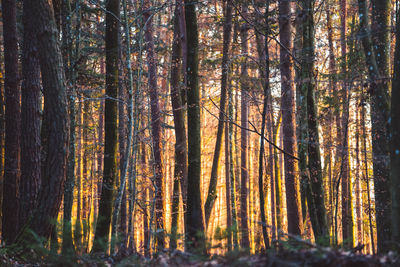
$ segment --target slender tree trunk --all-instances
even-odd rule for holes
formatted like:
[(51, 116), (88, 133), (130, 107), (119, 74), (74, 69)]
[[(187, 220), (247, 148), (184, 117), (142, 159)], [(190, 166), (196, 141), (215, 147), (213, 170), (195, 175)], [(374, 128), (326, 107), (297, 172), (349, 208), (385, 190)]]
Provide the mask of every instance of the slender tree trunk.
[[(171, 102), (173, 109), (175, 132), (176, 139), (175, 148), (175, 164), (173, 190), (173, 200), (172, 209), (171, 238), (170, 249), (176, 249), (177, 245), (177, 236), (179, 212), (179, 185), (182, 185), (187, 178), (187, 143), (185, 121), (182, 99), (182, 89), (180, 85), (182, 81), (181, 73), (182, 65), (182, 46), (180, 22), (181, 12), (182, 12), (181, 3), (178, 2), (175, 8), (174, 19), (174, 32), (171, 63)], [(183, 194), (183, 201), (186, 197), (184, 190), (182, 196)]]
[[(337, 103), (337, 72), (335, 55), (334, 50), (333, 33), (334, 35), (332, 24), (332, 15), (328, 7), (327, 12), (327, 26), (328, 34), (329, 56), (329, 64), (330, 84), (330, 91), (332, 94), (334, 99), (334, 103)], [(332, 230), (332, 244), (337, 244), (337, 235), (335, 229), (333, 217), (333, 211), (334, 207), (333, 200), (333, 192), (332, 169), (332, 152), (330, 152), (330, 156), (329, 169), (330, 167), (329, 176), (329, 209), (327, 213), (327, 216), (330, 222), (330, 227)], [(338, 110), (335, 106), (330, 108), (328, 121), (329, 125), (329, 129), (333, 123), (334, 117), (338, 112)], [(333, 143), (332, 136), (332, 131), (330, 128), (329, 133), (330, 135), (328, 143), (329, 143), (330, 147), (325, 148), (330, 151)], [(340, 124), (340, 120), (336, 119), (336, 121)], [(336, 125), (340, 130), (340, 126)], [(335, 163), (337, 162), (335, 159)]]
[(261, 130), (261, 135), (259, 157), (259, 175), (258, 179), (259, 197), (262, 228), (263, 237), (265, 249), (270, 248), (269, 239), (267, 231), (267, 225), (265, 211), (264, 186), (263, 180), (264, 162), (264, 140), (266, 125), (266, 119), (269, 99), (268, 98), (270, 88), (269, 79), (269, 73), (270, 75), (269, 66), (269, 55), (268, 40), (269, 28), (268, 24), (269, 12), (269, 0), (264, 7), (266, 8), (265, 15), (265, 22), (267, 26), (264, 38), (264, 54), (265, 58), (264, 83), (264, 99), (262, 115)]
[(64, 70), (65, 70), (69, 96), (68, 98), (70, 126), (70, 139), (68, 160), (67, 175), (64, 190), (64, 199), (63, 222), (62, 254), (74, 254), (74, 248), (72, 234), (72, 213), (73, 199), (75, 175), (75, 165), (76, 155), (75, 151), (76, 141), (76, 116), (75, 101), (76, 97), (75, 78), (75, 71), (71, 68), (73, 48), (72, 46), (71, 25), (71, 5), (69, 0), (64, 0), (62, 4), (62, 32)]
[(151, 110), (151, 127), (154, 162), (154, 171), (156, 191), (156, 208), (155, 216), (156, 224), (157, 251), (165, 247), (164, 235), (163, 200), (163, 175), (162, 170), (163, 168), (161, 151), (162, 153), (161, 134), (161, 119), (158, 95), (156, 57), (154, 49), (152, 17), (153, 15), (149, 9), (150, 7), (150, 1), (146, 0), (144, 18), (145, 23), (146, 21), (145, 30), (145, 40), (147, 44), (148, 78)]
[(219, 168), (220, 154), (222, 146), (222, 139), (224, 126), (225, 116), (225, 111), (227, 91), (228, 73), (229, 49), (231, 36), (232, 26), (232, 5), (231, 0), (227, 0), (225, 17), (223, 29), (223, 41), (222, 64), (221, 91), (220, 102), (217, 133), (213, 159), (211, 173), (210, 182), (208, 190), (207, 198), (205, 204), (205, 225), (207, 228), (210, 218), (212, 209), (214, 205), (215, 200), (217, 197), (216, 191), (218, 174)]
[(200, 123), (199, 83), (198, 72), (198, 51), (199, 45), (197, 19), (195, 5), (197, 1), (191, 0), (185, 0), (185, 15), (186, 25), (187, 47), (187, 84), (188, 88), (187, 95), (187, 103), (188, 109), (187, 113), (188, 129), (188, 173), (187, 196), (186, 227), (186, 243), (190, 249), (204, 247), (204, 224), (202, 210), (200, 190), (201, 172), (201, 146)]
[(363, 143), (362, 146), (364, 161), (364, 179), (366, 184), (367, 192), (367, 204), (369, 227), (371, 246), (372, 244), (372, 251), (373, 255), (376, 252), (375, 247), (374, 234), (373, 230), (372, 215), (371, 196), (370, 195), (371, 193), (369, 183), (368, 166), (367, 145), (366, 123), (366, 119), (365, 112), (366, 114), (365, 105), (364, 101), (361, 106), (361, 114)]
[(105, 131), (104, 154), (104, 163), (102, 189), (99, 204), (99, 209), (97, 223), (95, 233), (95, 241), (91, 252), (108, 251), (108, 245), (104, 248), (104, 244), (108, 244), (112, 212), (112, 205), (113, 193), (117, 175), (117, 164), (116, 160), (117, 154), (117, 128), (118, 105), (115, 100), (118, 96), (118, 67), (119, 45), (118, 37), (119, 19), (120, 8), (119, 7), (119, 0), (109, 0), (106, 6), (106, 35), (105, 39), (106, 47), (106, 86), (105, 115)]
[(2, 240), (8, 243), (13, 242), (16, 237), (18, 228), (18, 186), (20, 178), (20, 98), (21, 96), (18, 79), (18, 55), (17, 36), (16, 13), (16, 1), (10, 0), (2, 0), (3, 32), (4, 43), (5, 87), (5, 150), (3, 190), (2, 223)]
[[(292, 51), (293, 45), (292, 30), (290, 18), (291, 18), (291, 2), (281, 0), (279, 3), (279, 18), (280, 40), (282, 44), (280, 51), (281, 92), (282, 118), (282, 129), (284, 150), (291, 155), (295, 155), (296, 138), (294, 122), (295, 118), (295, 103), (294, 99), (295, 95), (293, 68), (293, 61), (288, 50)], [(297, 171), (295, 159), (284, 153), (284, 165), (285, 169), (284, 173), (285, 177), (286, 197), (287, 208), (288, 228), (288, 232), (295, 235), (301, 235), (302, 227), (301, 210), (298, 187), (296, 183), (296, 175)]]
[[(241, 246), (244, 248), (249, 248), (250, 244), (249, 239), (247, 197), (248, 171), (247, 167), (248, 161), (247, 157), (248, 147), (248, 131), (246, 130), (248, 127), (248, 105), (249, 99), (248, 92), (249, 88), (248, 81), (247, 59), (248, 53), (248, 27), (247, 23), (244, 23), (240, 31), (241, 45), (241, 52), (243, 56), (243, 61), (241, 65), (241, 75), (240, 79), (241, 91), (241, 143), (240, 147), (241, 151), (241, 191), (240, 189), (241, 205), (240, 213), (241, 219)], [(247, 4), (243, 3), (241, 9), (242, 14), (246, 19), (248, 15), (248, 9)]]
[(324, 204), (324, 198), (319, 140), (317, 113), (317, 107), (315, 101), (315, 89), (316, 89), (314, 68), (315, 48), (315, 34), (313, 14), (314, 12), (314, 0), (306, 0), (302, 2), (303, 14), (303, 35), (303, 52), (301, 73), (302, 91), (306, 91), (307, 113), (308, 155), (308, 164), (310, 184), (310, 191), (308, 200), (310, 212), (310, 217), (315, 216), (316, 220), (312, 219), (314, 233), (317, 242), (324, 242), (327, 238), (329, 241), (329, 236), (327, 230), (325, 205)]

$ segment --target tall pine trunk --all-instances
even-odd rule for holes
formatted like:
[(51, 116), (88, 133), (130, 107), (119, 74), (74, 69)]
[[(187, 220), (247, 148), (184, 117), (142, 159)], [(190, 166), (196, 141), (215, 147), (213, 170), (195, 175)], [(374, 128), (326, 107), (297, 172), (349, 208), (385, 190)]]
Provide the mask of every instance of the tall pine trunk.
[(150, 99), (151, 117), (151, 126), (153, 157), (153, 164), (156, 194), (155, 198), (155, 214), (156, 228), (157, 250), (164, 248), (164, 236), (163, 201), (163, 175), (162, 171), (163, 167), (162, 165), (161, 122), (161, 117), (158, 96), (156, 54), (155, 54), (153, 37), (152, 14), (150, 10), (150, 1), (146, 0), (145, 4), (144, 21), (146, 22), (145, 26), (145, 33), (144, 37), (146, 42), (148, 70), (148, 78)]
[(200, 188), (201, 174), (201, 146), (200, 123), (200, 107), (198, 67), (199, 62), (198, 57), (199, 41), (197, 20), (195, 4), (196, 0), (185, 0), (185, 15), (186, 25), (187, 47), (187, 96), (188, 150), (188, 170), (187, 193), (186, 230), (186, 242), (189, 249), (204, 247), (204, 225), (202, 211)]
[(291, 2), (281, 0), (279, 3), (279, 17), (280, 41), (282, 45), (280, 48), (280, 61), (281, 83), (282, 126), (283, 142), (283, 147), (286, 152), (284, 155), (284, 169), (286, 193), (288, 228), (288, 232), (295, 235), (301, 235), (302, 227), (301, 210), (298, 187), (296, 180), (296, 175), (297, 171), (295, 159), (289, 155), (294, 155), (296, 151), (295, 146), (296, 148), (295, 117), (295, 97), (293, 61), (290, 54), (293, 47), (293, 42), (291, 20)]
[(40, 152), (40, 70), (39, 62), (37, 42), (34, 25), (32, 20), (34, 15), (33, 11), (32, 1), (24, 1), (23, 14), (23, 23), (24, 27), (23, 42), (22, 73), (22, 80), (21, 115), (21, 143), (21, 177), (19, 189), (20, 196), (19, 203), (19, 230), (23, 227), (27, 220), (32, 215), (36, 205), (37, 196), (40, 186), (40, 173), (41, 169)]
[(172, 216), (170, 249), (176, 249), (177, 245), (177, 236), (179, 212), (179, 185), (181, 185), (183, 200), (184, 204), (186, 197), (185, 193), (186, 189), (183, 188), (184, 181), (187, 180), (187, 142), (185, 122), (184, 106), (182, 102), (182, 96), (183, 92), (180, 84), (183, 80), (180, 74), (182, 69), (182, 47), (181, 34), (180, 19), (182, 11), (181, 2), (176, 4), (174, 16), (174, 33), (172, 49), (171, 68), (171, 102), (173, 109), (175, 132), (176, 139), (175, 148), (175, 163), (173, 187), (173, 193)]
[[(389, 36), (390, 0), (372, 0), (372, 27), (369, 26), (368, 6), (365, 0), (358, 0), (360, 19), (360, 37), (364, 50), (370, 83), (371, 101), (372, 147), (373, 161), (374, 185), (377, 234), (377, 243), (378, 253), (382, 253), (386, 252), (390, 249), (391, 231), (390, 180), (389, 173), (390, 175), (389, 135), (388, 131), (389, 123), (389, 80), (386, 78), (389, 77)], [(373, 39), (370, 34), (371, 30), (374, 32)]]
[(4, 47), (5, 83), (4, 82), (5, 92), (5, 140), (4, 169), (2, 213), (2, 240), (8, 243), (13, 242), (17, 235), (18, 219), (18, 185), (20, 178), (20, 97), (21, 96), (18, 79), (18, 55), (17, 36), (16, 13), (16, 1), (10, 0), (2, 0), (3, 31)]
[[(249, 81), (247, 65), (248, 47), (248, 27), (247, 23), (243, 23), (240, 30), (241, 46), (241, 52), (243, 56), (243, 60), (241, 64), (240, 87), (241, 85), (241, 136), (240, 146), (241, 162), (241, 184), (240, 193), (241, 207), (240, 211), (241, 223), (241, 246), (244, 248), (249, 248), (250, 244), (249, 239), (247, 197), (247, 192), (248, 188), (247, 186), (249, 175), (247, 167), (248, 163), (247, 155), (248, 149), (248, 117), (249, 109), (248, 105), (249, 99), (249, 84), (248, 86)], [(241, 9), (242, 14), (246, 19), (248, 15), (248, 8), (246, 3), (243, 3)]]
[(108, 243), (112, 213), (112, 203), (115, 184), (117, 177), (117, 134), (118, 128), (117, 124), (118, 114), (118, 105), (115, 100), (118, 96), (118, 74), (119, 44), (118, 38), (120, 6), (119, 0), (109, 0), (106, 6), (106, 34), (105, 41), (106, 63), (106, 95), (104, 117), (105, 127), (104, 140), (104, 150), (103, 179), (101, 193), (99, 204), (99, 209), (92, 252), (108, 251)]

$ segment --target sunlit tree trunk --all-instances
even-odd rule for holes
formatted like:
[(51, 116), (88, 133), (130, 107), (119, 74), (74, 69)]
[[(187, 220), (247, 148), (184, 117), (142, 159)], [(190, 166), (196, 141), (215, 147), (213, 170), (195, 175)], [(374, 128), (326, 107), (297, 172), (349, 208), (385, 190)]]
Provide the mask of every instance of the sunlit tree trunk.
[(230, 46), (232, 26), (232, 7), (231, 0), (227, 0), (226, 5), (226, 13), (224, 14), (223, 39), (222, 65), (221, 88), (220, 104), (219, 109), (218, 124), (216, 140), (212, 165), (210, 181), (207, 197), (205, 204), (205, 225), (207, 228), (210, 218), (212, 209), (214, 205), (215, 200), (217, 197), (216, 191), (218, 176), (220, 156), (221, 152), (222, 144), (222, 139), (224, 126), (225, 116), (225, 110), (227, 94), (228, 80), (229, 46)]
[(295, 235), (301, 235), (302, 229), (301, 207), (299, 202), (298, 187), (296, 180), (296, 175), (297, 171), (295, 159), (287, 154), (293, 155), (295, 154), (296, 138), (294, 122), (295, 118), (295, 103), (294, 99), (295, 95), (293, 65), (293, 60), (290, 54), (293, 47), (292, 29), (290, 20), (291, 16), (291, 6), (290, 2), (281, 0), (279, 3), (279, 17), (280, 41), (282, 45), (280, 48), (280, 61), (281, 83), (282, 126), (283, 142), (284, 147), (283, 148), (288, 154), (284, 153), (284, 168), (287, 210), (288, 228), (288, 232)]

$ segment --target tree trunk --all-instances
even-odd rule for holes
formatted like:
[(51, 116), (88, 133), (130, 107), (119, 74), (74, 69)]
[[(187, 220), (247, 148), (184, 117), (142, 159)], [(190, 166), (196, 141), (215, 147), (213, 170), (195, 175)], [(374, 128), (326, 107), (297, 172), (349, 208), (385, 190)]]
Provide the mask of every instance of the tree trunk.
[[(249, 248), (250, 243), (249, 242), (248, 215), (247, 208), (247, 192), (248, 188), (247, 185), (249, 176), (247, 166), (248, 162), (247, 158), (248, 144), (248, 130), (247, 132), (248, 124), (248, 106), (249, 98), (248, 93), (249, 87), (248, 83), (249, 81), (247, 65), (248, 47), (248, 27), (247, 23), (244, 23), (240, 31), (241, 45), (241, 52), (243, 56), (243, 61), (241, 65), (240, 86), (241, 84), (241, 143), (240, 147), (241, 151), (241, 188), (240, 192), (241, 206), (240, 212), (241, 220), (241, 232), (242, 236), (241, 241), (241, 246), (244, 248)], [(248, 9), (247, 4), (243, 3), (241, 8), (243, 17), (247, 18), (248, 14)]]
[(200, 123), (199, 83), (198, 72), (198, 63), (199, 65), (198, 54), (199, 45), (197, 19), (195, 6), (196, 0), (185, 0), (185, 15), (186, 25), (187, 47), (187, 85), (188, 89), (187, 94), (187, 103), (188, 109), (187, 113), (188, 129), (188, 173), (187, 196), (186, 227), (186, 242), (189, 249), (200, 248), (204, 246), (204, 225), (202, 211), (200, 188), (201, 174), (201, 146)]
[(156, 210), (155, 214), (156, 226), (157, 250), (164, 248), (164, 235), (163, 202), (163, 187), (162, 158), (161, 154), (162, 150), (161, 137), (161, 120), (158, 96), (156, 56), (154, 49), (152, 18), (153, 15), (149, 9), (150, 7), (150, 0), (145, 0), (145, 6), (144, 21), (146, 22), (145, 29), (145, 40), (147, 44), (146, 48), (147, 50), (148, 72), (148, 78), (150, 99), (151, 111), (151, 127), (154, 162), (154, 175), (156, 190), (155, 195), (156, 193)]
[[(389, 110), (389, 58), (389, 31), (390, 5), (391, 1), (387, 0), (372, 0), (372, 29), (369, 28), (368, 9), (365, 0), (358, 0), (360, 17), (360, 24), (361, 32), (360, 36), (364, 49), (365, 56), (369, 74), (371, 98), (371, 113), (373, 166), (375, 201), (378, 249), (378, 253), (382, 253), (387, 252), (390, 248), (391, 233), (390, 180), (390, 159), (388, 142)], [(371, 29), (374, 33), (373, 38), (370, 36)]]
[(18, 55), (17, 36), (16, 13), (16, 1), (10, 0), (2, 0), (3, 32), (4, 43), (5, 87), (5, 143), (3, 193), (2, 220), (2, 240), (8, 243), (13, 242), (16, 237), (18, 228), (18, 186), (20, 178), (20, 93), (18, 71)]
[(117, 176), (117, 133), (118, 105), (115, 100), (118, 96), (118, 68), (119, 46), (118, 36), (119, 22), (119, 0), (109, 0), (106, 6), (106, 35), (105, 39), (106, 61), (106, 91), (105, 110), (104, 114), (105, 118), (105, 131), (104, 154), (103, 181), (99, 205), (99, 209), (94, 241), (92, 252), (108, 251), (108, 242), (112, 212), (112, 204), (114, 188)]
[(220, 104), (219, 109), (218, 124), (216, 140), (212, 165), (210, 181), (207, 197), (205, 204), (205, 225), (207, 228), (210, 218), (212, 209), (214, 205), (215, 200), (217, 197), (216, 189), (217, 185), (219, 167), (220, 155), (222, 144), (222, 139), (224, 126), (225, 116), (225, 110), (227, 94), (228, 77), (229, 49), (231, 39), (232, 23), (232, 5), (231, 0), (227, 0), (226, 6), (226, 10), (223, 28), (223, 41), (222, 64), (221, 89)]
[(45, 157), (43, 161), (41, 172), (42, 176), (42, 184), (38, 198), (37, 207), (30, 225), (30, 229), (38, 235), (45, 238), (49, 237), (54, 226), (54, 222), (57, 218), (62, 198), (67, 164), (68, 144), (69, 139), (68, 132), (69, 128), (67, 106), (65, 79), (62, 58), (60, 49), (58, 45), (58, 35), (51, 5), (46, 0), (36, 0), (34, 5), (36, 22), (35, 27), (37, 31), (40, 64), (44, 96), (44, 116), (43, 120), (46, 128), (44, 139), (42, 139), (42, 145)]
[(303, 23), (302, 27), (303, 33), (303, 49), (301, 75), (302, 91), (306, 93), (306, 111), (308, 142), (308, 164), (310, 185), (308, 203), (309, 203), (310, 217), (314, 216), (315, 219), (312, 219), (313, 228), (317, 243), (329, 240), (329, 236), (327, 230), (325, 205), (324, 204), (324, 198), (319, 140), (317, 113), (317, 107), (315, 101), (315, 88), (316, 90), (314, 67), (315, 51), (315, 35), (313, 14), (315, 0), (306, 0), (302, 2), (303, 14)]
[[(291, 17), (290, 2), (281, 0), (279, 3), (279, 18), (280, 40), (282, 46), (280, 46), (280, 61), (281, 83), (282, 126), (282, 130), (284, 150), (290, 155), (294, 155), (296, 151), (295, 147), (296, 145), (295, 122), (295, 103), (294, 99), (295, 95), (295, 90), (293, 82), (294, 78), (293, 71), (293, 61), (289, 53), (293, 48), (292, 28), (290, 19)], [(284, 157), (286, 197), (287, 208), (288, 232), (295, 235), (301, 235), (302, 227), (301, 210), (298, 187), (296, 180), (296, 175), (297, 171), (295, 159), (285, 153)]]
[(40, 156), (40, 80), (40, 68), (39, 63), (37, 42), (34, 25), (32, 21), (34, 17), (32, 1), (24, 1), (23, 16), (23, 23), (24, 27), (23, 42), (22, 77), (21, 118), (21, 146), (21, 178), (19, 188), (20, 197), (19, 212), (19, 230), (23, 227), (29, 217), (33, 215), (33, 212), (36, 206), (37, 195), (40, 187), (40, 169), (41, 165)]
[(390, 121), (390, 163), (390, 176), (392, 188), (392, 225), (393, 237), (392, 239), (394, 243), (395, 249), (398, 253), (400, 250), (400, 199), (400, 106), (398, 100), (400, 100), (400, 20), (399, 11), (397, 11), (396, 24), (396, 40), (394, 60), (394, 68), (392, 86)]
[(69, 134), (70, 138), (68, 161), (67, 174), (64, 190), (63, 230), (62, 245), (62, 254), (74, 254), (74, 248), (72, 234), (72, 214), (73, 198), (75, 175), (75, 163), (76, 155), (75, 151), (76, 141), (76, 115), (75, 100), (76, 96), (75, 85), (75, 71), (71, 68), (73, 57), (73, 52), (71, 30), (71, 5), (69, 0), (65, 0), (62, 4), (62, 29), (63, 57), (64, 68), (68, 85), (69, 95), (68, 102), (69, 108), (70, 130)]
[[(180, 84), (183, 80), (180, 74), (182, 67), (182, 47), (180, 21), (182, 10), (181, 4), (178, 0), (177, 6), (175, 7), (174, 20), (174, 32), (171, 63), (171, 102), (173, 110), (174, 121), (176, 141), (175, 146), (175, 167), (174, 172), (173, 195), (172, 213), (171, 234), (171, 238), (170, 249), (176, 249), (177, 245), (177, 236), (179, 212), (179, 185), (183, 188), (182, 186), (187, 178), (187, 142), (184, 111), (182, 100), (182, 89)], [(182, 189), (183, 202), (184, 204), (186, 199), (185, 190)]]

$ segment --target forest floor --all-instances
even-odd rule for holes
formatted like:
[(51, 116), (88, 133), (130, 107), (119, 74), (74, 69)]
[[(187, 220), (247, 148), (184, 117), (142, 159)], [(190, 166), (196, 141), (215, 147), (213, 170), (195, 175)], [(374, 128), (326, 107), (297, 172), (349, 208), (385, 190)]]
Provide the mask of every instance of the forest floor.
[(250, 255), (243, 251), (229, 253), (225, 255), (216, 255), (205, 257), (179, 251), (175, 251), (171, 253), (160, 254), (152, 259), (146, 259), (140, 256), (120, 257), (95, 257), (87, 255), (73, 258), (71, 257), (67, 258), (59, 255), (43, 254), (40, 256), (35, 252), (32, 251), (28, 254), (16, 256), (10, 256), (5, 253), (0, 253), (0, 266), (108, 266), (147, 266), (154, 267), (158, 266), (165, 267), (173, 266), (208, 267), (227, 266), (231, 267), (242, 266), (252, 266), (259, 267), (263, 266), (274, 267), (298, 267), (302, 266), (313, 267), (357, 267), (400, 266), (400, 256), (391, 252), (381, 256), (374, 256), (327, 248), (290, 249), (284, 248), (277, 250), (271, 250), (264, 254)]

